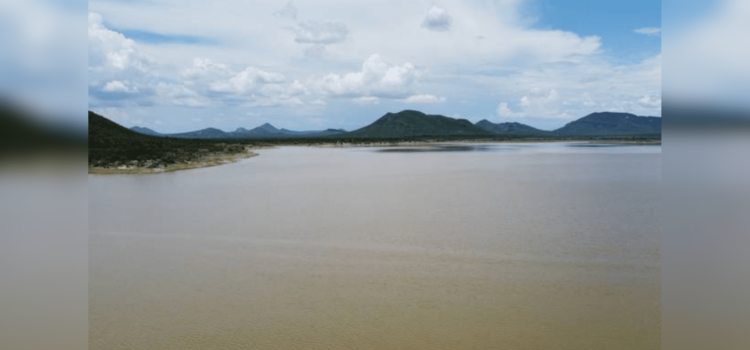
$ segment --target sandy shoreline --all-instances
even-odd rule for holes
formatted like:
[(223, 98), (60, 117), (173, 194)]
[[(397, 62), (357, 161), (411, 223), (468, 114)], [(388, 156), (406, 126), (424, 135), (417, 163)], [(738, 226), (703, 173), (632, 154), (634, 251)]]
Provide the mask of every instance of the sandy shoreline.
[(133, 165), (107, 168), (95, 167), (89, 167), (88, 173), (96, 175), (123, 174), (153, 174), (183, 170), (210, 167), (233, 163), (243, 159), (250, 158), (258, 155), (257, 153), (250, 151), (243, 153), (213, 155), (205, 157), (185, 163), (173, 164), (161, 167), (140, 167)]

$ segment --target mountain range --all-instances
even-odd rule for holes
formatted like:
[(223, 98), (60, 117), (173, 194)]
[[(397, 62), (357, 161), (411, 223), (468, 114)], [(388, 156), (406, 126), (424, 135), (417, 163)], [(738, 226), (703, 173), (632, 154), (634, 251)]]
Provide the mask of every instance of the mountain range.
[(483, 136), (554, 137), (592, 137), (645, 136), (652, 137), (661, 135), (661, 117), (644, 117), (628, 113), (606, 112), (593, 113), (569, 123), (558, 129), (550, 131), (542, 130), (523, 124), (515, 122), (493, 123), (485, 119), (474, 124), (465, 119), (459, 119), (438, 115), (431, 115), (413, 110), (405, 110), (397, 113), (388, 113), (366, 126), (350, 132), (340, 129), (330, 129), (314, 131), (295, 131), (277, 128), (267, 123), (252, 129), (239, 128), (234, 131), (227, 132), (214, 128), (208, 128), (192, 132), (164, 134), (137, 125), (130, 130), (146, 135), (179, 138), (213, 139), (232, 138), (308, 138), (331, 137), (360, 138), (383, 138), (438, 137), (459, 137), (464, 136), (479, 137)]
[(240, 127), (233, 131), (227, 132), (214, 128), (207, 128), (191, 132), (164, 134), (145, 127), (135, 126), (129, 129), (138, 133), (153, 136), (180, 138), (215, 139), (230, 138), (271, 138), (294, 137), (318, 137), (341, 134), (347, 131), (340, 129), (331, 129), (311, 131), (294, 131), (283, 128), (279, 129), (268, 123), (266, 123), (250, 130)]

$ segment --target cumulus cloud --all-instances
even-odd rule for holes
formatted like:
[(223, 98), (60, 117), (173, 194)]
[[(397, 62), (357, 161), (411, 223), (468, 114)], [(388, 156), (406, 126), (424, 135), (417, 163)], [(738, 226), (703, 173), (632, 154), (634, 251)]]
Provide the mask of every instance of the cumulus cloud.
[(436, 6), (432, 6), (428, 12), (422, 24), (424, 28), (435, 31), (446, 31), (450, 30), (452, 23), (452, 18), (445, 9)]
[(634, 30), (635, 33), (651, 36), (657, 36), (661, 35), (661, 28), (655, 27), (645, 27), (643, 28), (639, 28)]
[(181, 84), (160, 82), (156, 87), (156, 94), (164, 101), (178, 106), (193, 107), (208, 107), (212, 105), (212, 100), (206, 97), (201, 95)]
[(508, 102), (500, 102), (496, 109), (497, 114), (501, 117), (506, 118), (516, 118), (525, 117), (520, 113), (516, 112), (511, 109)]
[(287, 79), (283, 74), (269, 71), (253, 66), (248, 66), (238, 69), (227, 64), (214, 62), (209, 59), (195, 58), (192, 65), (182, 70), (179, 80), (156, 76), (152, 71), (157, 63), (141, 52), (135, 42), (121, 34), (105, 27), (101, 15), (89, 13), (89, 102), (102, 107), (111, 106), (136, 105), (146, 106), (155, 104), (194, 107), (200, 107), (230, 105), (244, 105), (258, 107), (295, 106), (304, 104), (300, 97), (308, 93), (306, 87), (298, 80)]
[(503, 96), (496, 108), (497, 115), (509, 119), (528, 118), (542, 120), (549, 123), (581, 117), (593, 112), (608, 111), (618, 111), (629, 112), (641, 115), (661, 116), (661, 54), (635, 64), (627, 65), (617, 65), (604, 61), (585, 61), (548, 64), (528, 69), (512, 74), (488, 80), (489, 87), (503, 91)]
[(293, 19), (291, 20), (297, 19), (298, 11), (298, 10), (294, 4), (291, 1), (288, 3), (282, 8), (275, 12), (274, 13), (273, 15), (277, 17), (289, 19)]
[(527, 118), (529, 117), (544, 118), (570, 117), (567, 113), (562, 111), (561, 107), (565, 104), (561, 101), (560, 96), (556, 89), (552, 89), (548, 91), (543, 91), (538, 88), (533, 88), (520, 98), (517, 104), (517, 110), (512, 109), (507, 101), (499, 104), (496, 110), (499, 116), (507, 118)]
[(147, 71), (150, 61), (147, 56), (139, 51), (134, 41), (125, 37), (125, 36), (109, 29), (104, 26), (102, 17), (98, 14), (94, 13), (89, 13), (88, 18), (88, 42), (89, 44), (88, 55), (89, 70), (110, 72), (125, 71), (143, 72)]
[(322, 44), (332, 44), (341, 42), (345, 40), (349, 32), (348, 28), (344, 23), (337, 22), (304, 21), (306, 22), (301, 22), (295, 30), (296, 36), (295, 41), (299, 43)]
[(282, 74), (269, 72), (253, 67), (248, 67), (243, 70), (235, 74), (228, 80), (222, 80), (216, 81), (210, 86), (214, 91), (221, 92), (225, 92), (235, 94), (241, 94), (258, 91), (259, 89), (278, 84), (284, 83), (286, 79)]
[(412, 95), (402, 100), (402, 102), (406, 103), (415, 104), (435, 104), (445, 102), (446, 99), (443, 97), (439, 97), (434, 95), (426, 94), (415, 94), (417, 95)]
[(360, 71), (341, 75), (332, 73), (325, 76), (318, 85), (322, 93), (337, 96), (373, 96), (385, 98), (402, 98), (410, 94), (417, 79), (418, 73), (414, 65), (408, 62), (401, 65), (393, 65), (377, 54), (373, 54), (365, 60)]
[(187, 88), (192, 89), (202, 96), (210, 97), (227, 102), (237, 103), (260, 107), (285, 106), (292, 106), (304, 104), (299, 96), (307, 94), (307, 89), (300, 81), (287, 79), (284, 75), (250, 66), (238, 71), (227, 64), (216, 63), (209, 59), (195, 58), (193, 65), (182, 72), (183, 80)]
[(104, 26), (102, 17), (95, 13), (88, 13), (88, 55), (89, 93), (95, 100), (90, 102), (97, 103), (96, 99), (107, 99), (132, 100), (131, 103), (142, 104), (150, 104), (147, 98), (153, 94), (153, 90), (149, 86), (153, 76), (151, 69), (153, 62), (150, 58), (141, 52), (134, 41), (117, 32), (110, 30)]

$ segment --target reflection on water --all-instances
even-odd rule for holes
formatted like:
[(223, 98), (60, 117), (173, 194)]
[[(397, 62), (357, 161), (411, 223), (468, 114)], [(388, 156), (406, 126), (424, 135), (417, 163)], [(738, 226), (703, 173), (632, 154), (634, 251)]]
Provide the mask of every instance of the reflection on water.
[(561, 142), (533, 143), (529, 142), (527, 143), (445, 143), (418, 144), (402, 146), (380, 147), (372, 149), (376, 152), (383, 153), (411, 153), (434, 152), (465, 152), (490, 151), (494, 152), (507, 151), (517, 152), (519, 151), (530, 152), (551, 151), (557, 153), (564, 151), (565, 148), (609, 148), (629, 152), (634, 151), (625, 149), (629, 147), (636, 148), (646, 152), (652, 152), (653, 147), (661, 145), (652, 144), (650, 145), (634, 143), (620, 143), (614, 142), (608, 143), (586, 142)]
[(401, 147), (392, 147), (378, 148), (374, 151), (388, 153), (394, 152), (398, 153), (413, 152), (456, 152), (479, 151), (490, 151), (497, 150), (498, 146), (494, 145), (474, 144), (434, 144), (430, 145)]
[(560, 144), (517, 144), (445, 145), (424, 148), (463, 149), (476, 147), (481, 152), (385, 152), (375, 148), (284, 148), (261, 150), (259, 157), (224, 166), (144, 176), (90, 176), (90, 349), (640, 349), (660, 349), (659, 202), (661, 146), (584, 148)]

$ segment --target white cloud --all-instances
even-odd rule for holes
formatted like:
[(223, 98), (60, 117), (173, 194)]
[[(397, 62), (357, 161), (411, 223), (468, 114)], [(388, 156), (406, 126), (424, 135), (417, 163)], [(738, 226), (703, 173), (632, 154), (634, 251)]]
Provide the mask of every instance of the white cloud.
[(189, 83), (196, 83), (205, 85), (215, 80), (228, 80), (235, 74), (229, 65), (220, 63), (215, 63), (210, 59), (194, 58), (191, 66), (183, 70), (182, 69), (181, 77)]
[(498, 115), (505, 118), (544, 118), (551, 119), (571, 116), (562, 110), (565, 102), (561, 100), (560, 96), (556, 89), (544, 91), (535, 86), (519, 99), (517, 106), (517, 110), (514, 110), (510, 107), (508, 102), (503, 102), (499, 104), (496, 110)]
[(422, 27), (435, 31), (446, 31), (450, 30), (452, 22), (452, 18), (445, 9), (436, 6), (432, 6), (428, 12), (422, 24)]
[[(142, 29), (156, 32), (187, 33), (215, 38), (217, 42), (230, 44), (232, 57), (251, 57), (254, 65), (291, 65), (301, 52), (295, 44), (339, 44), (327, 59), (334, 64), (342, 64), (360, 58), (363, 52), (377, 52), (396, 61), (410, 61), (433, 68), (460, 64), (471, 65), (491, 63), (500, 65), (521, 60), (528, 63), (549, 62), (576, 56), (596, 54), (601, 44), (600, 39), (594, 36), (583, 37), (571, 32), (533, 28), (527, 25), (531, 21), (521, 9), (525, 1), (518, 0), (487, 2), (446, 1), (438, 7), (425, 7), (424, 2), (401, 2), (387, 6), (375, 0), (352, 2), (323, 0), (299, 10), (298, 18), (303, 12), (307, 18), (299, 24), (290, 29), (288, 24), (279, 24), (279, 18), (268, 13), (293, 13), (278, 7), (286, 2), (255, 2), (227, 1), (220, 4), (195, 0), (185, 0), (180, 3), (185, 6), (175, 7), (157, 0), (137, 3), (91, 0), (92, 11), (100, 11), (125, 27)], [(150, 52), (177, 62), (187, 57), (212, 57), (226, 59), (227, 51), (220, 48), (192, 47), (149, 47)], [(425, 23), (427, 29), (450, 29), (439, 35), (432, 35), (418, 26)], [(327, 67), (321, 66), (307, 66), (318, 74)], [(475, 44), (478, 36), (484, 37), (482, 45)], [(167, 12), (173, 20), (163, 21)], [(345, 24), (335, 20), (347, 19)], [(205, 53), (212, 50), (216, 55)]]
[(116, 97), (120, 100), (129, 100), (134, 104), (151, 103), (148, 99), (154, 93), (149, 85), (154, 76), (152, 69), (154, 62), (146, 55), (142, 53), (134, 41), (120, 34), (105, 27), (101, 16), (95, 13), (88, 13), (88, 61), (89, 83), (89, 96), (96, 102), (102, 99), (111, 99)]
[(661, 35), (661, 28), (655, 27), (645, 27), (643, 28), (639, 28), (634, 30), (635, 33), (651, 36), (657, 36)]
[(267, 72), (254, 67), (248, 67), (234, 75), (228, 81), (216, 81), (211, 85), (212, 90), (220, 92), (226, 92), (234, 94), (242, 94), (250, 92), (254, 92), (268, 85), (284, 83), (286, 79), (282, 74)]
[(362, 97), (353, 98), (352, 101), (357, 104), (364, 105), (378, 104), (381, 100), (377, 97), (373, 96), (360, 96)]
[(412, 95), (402, 100), (402, 102), (406, 103), (415, 104), (435, 104), (445, 102), (446, 99), (443, 97), (439, 97), (434, 95), (426, 94), (418, 94), (416, 95)]
[(147, 71), (150, 64), (148, 57), (139, 51), (134, 41), (125, 37), (121, 34), (108, 29), (104, 27), (102, 18), (99, 14), (93, 13), (89, 13), (88, 18), (88, 41), (89, 45), (88, 54), (88, 62), (90, 71), (93, 70), (98, 72), (111, 73), (119, 71), (143, 72)]
[(128, 82), (124, 82), (116, 80), (114, 80), (106, 83), (103, 88), (103, 91), (108, 92), (131, 93), (138, 93), (139, 89), (137, 87), (131, 86)]
[(160, 82), (156, 87), (156, 94), (165, 102), (179, 106), (194, 107), (207, 107), (212, 105), (212, 100), (206, 97), (201, 95), (181, 84), (176, 84)]
[(301, 22), (295, 30), (296, 36), (295, 41), (299, 43), (322, 44), (332, 44), (341, 42), (345, 40), (349, 32), (349, 30), (345, 24), (337, 22), (304, 21), (306, 22)]
[[(297, 106), (305, 103), (298, 97), (309, 93), (307, 89), (299, 80), (290, 80), (280, 73), (271, 72), (254, 67), (246, 67), (239, 71), (226, 64), (216, 63), (209, 59), (195, 58), (193, 65), (182, 72), (183, 80), (188, 88), (192, 89), (205, 99), (209, 98), (219, 102), (244, 104), (257, 107)], [(198, 101), (191, 97), (188, 102)]]
[(497, 114), (501, 117), (506, 118), (519, 118), (523, 117), (521, 114), (516, 112), (511, 109), (510, 108), (508, 102), (500, 102), (496, 109)]
[(503, 91), (502, 103), (497, 106), (496, 113), (503, 118), (531, 118), (541, 120), (567, 120), (600, 111), (621, 111), (644, 115), (661, 115), (661, 54), (638, 63), (626, 66), (610, 64), (604, 61), (586, 61), (579, 63), (570, 63), (546, 65), (526, 70), (512, 75), (490, 80), (488, 84)]
[(376, 53), (365, 60), (360, 71), (341, 75), (332, 73), (325, 76), (318, 85), (322, 93), (337, 96), (350, 96), (369, 95), (387, 98), (397, 98), (404, 97), (410, 93), (418, 76), (418, 72), (413, 64), (408, 62), (401, 65), (393, 65)]
[(258, 107), (297, 106), (305, 104), (299, 97), (308, 93), (307, 89), (300, 81), (288, 79), (282, 74), (250, 66), (239, 69), (224, 63), (216, 63), (210, 59), (194, 58), (192, 65), (182, 70), (179, 79), (156, 79), (152, 71), (157, 63), (142, 53), (134, 41), (121, 34), (104, 27), (102, 17), (94, 13), (89, 13), (89, 87), (90, 103), (105, 104), (120, 106), (128, 98), (134, 105), (150, 105), (155, 104), (197, 107), (236, 105), (244, 105)]
[(297, 19), (298, 11), (298, 10), (295, 5), (291, 2), (289, 2), (282, 8), (274, 13), (274, 16), (281, 17), (279, 18), (293, 19), (291, 20)]

